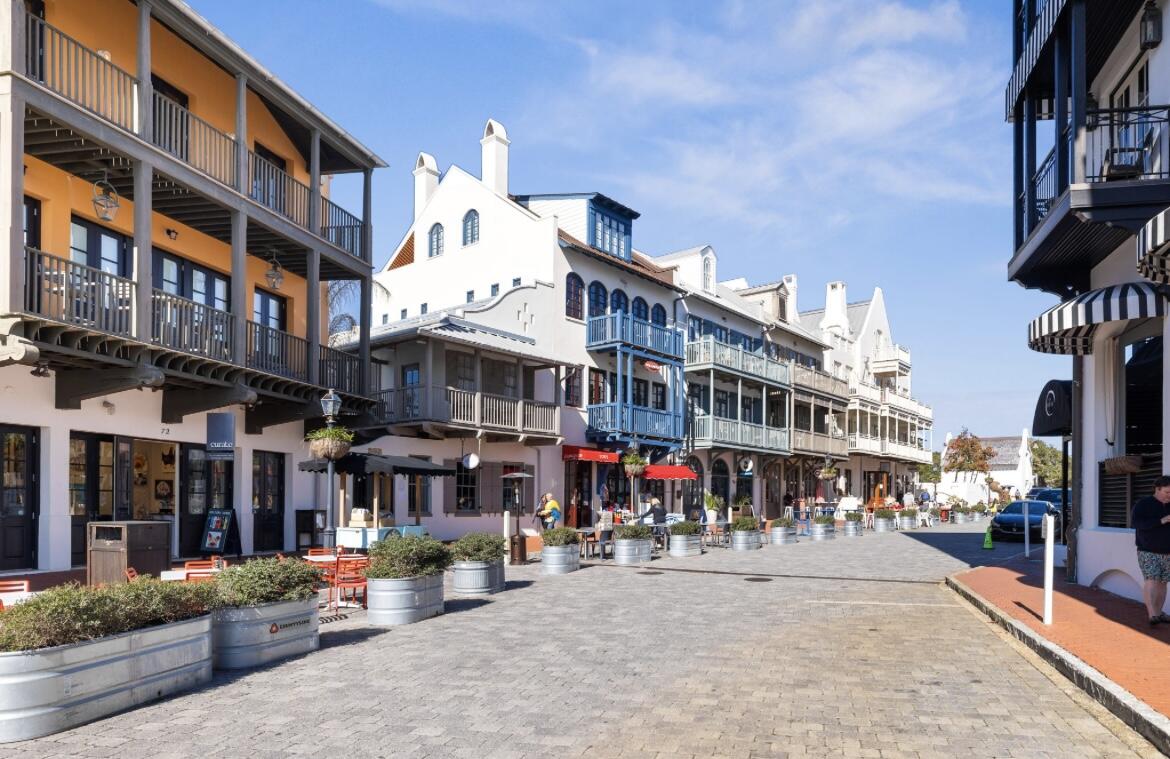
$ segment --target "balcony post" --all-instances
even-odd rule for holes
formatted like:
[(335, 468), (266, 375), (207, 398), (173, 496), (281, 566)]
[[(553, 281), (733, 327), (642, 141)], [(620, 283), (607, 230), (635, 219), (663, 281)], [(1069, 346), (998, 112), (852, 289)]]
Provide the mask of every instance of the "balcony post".
[(152, 235), (152, 187), (153, 167), (148, 161), (135, 161), (133, 172), (134, 197), (133, 210), (134, 278), (136, 285), (135, 334), (140, 341), (149, 343), (153, 338), (152, 330), (153, 304), (153, 277), (152, 270), (153, 258)]
[[(742, 399), (743, 380), (741, 376), (737, 380), (736, 410), (737, 432), (737, 441), (742, 443), (744, 435), (743, 418), (742, 410), (743, 408)], [(742, 352), (740, 356), (742, 359)]]
[(482, 352), (479, 348), (474, 350), (474, 361), (475, 403), (475, 416), (474, 421), (477, 428), (482, 425), (482, 407), (483, 403), (482, 394)]
[(236, 176), (237, 188), (241, 193), (249, 194), (250, 175), (248, 157), (247, 112), (247, 77), (242, 73), (236, 75), (236, 112), (235, 116), (236, 164)]
[[(26, 21), (27, 15), (25, 9), (24, 0), (0, 0), (0, 35), (10, 43), (0, 47), (0, 70), (26, 74), (24, 65), (26, 58), (26, 37), (28, 26)], [(23, 114), (23, 109), (19, 112)]]
[(362, 245), (360, 258), (364, 261), (371, 261), (373, 245), (372, 218), (372, 169), (366, 169), (363, 173), (363, 201), (362, 224)]
[[(370, 337), (372, 313), (372, 282), (370, 273), (363, 273), (360, 283), (360, 297), (358, 321), (359, 331), (359, 358), (360, 366), (364, 368), (370, 366), (371, 356)], [(367, 396), (369, 381), (368, 372), (363, 370), (359, 376), (359, 393)]]
[[(433, 376), (433, 341), (428, 338), (425, 347), (423, 374), (421, 385), (433, 396), (432, 388)], [(429, 413), (434, 407), (434, 401), (432, 396), (428, 409), (424, 410), (424, 418), (431, 419), (435, 418)], [(449, 414), (441, 420), (445, 422)]]
[(245, 212), (239, 209), (231, 211), (231, 312), (234, 316), (232, 335), (235, 363), (246, 366), (248, 354), (247, 348), (248, 322), (250, 314), (249, 303), (251, 296), (247, 289), (246, 259), (247, 217)]
[(151, 42), (151, 2), (147, 0), (138, 0), (137, 52), (137, 87), (138, 122), (137, 127), (139, 136), (150, 142), (153, 136), (153, 88), (151, 76), (152, 47)]
[[(0, 151), (0, 206), (3, 210), (0, 215), (6, 226), (10, 264), (0, 267), (0, 315), (24, 311), (27, 267), (23, 230), (23, 213), (24, 119), (25, 103), (12, 89), (13, 77), (0, 77)], [(0, 8), (10, 11), (20, 19), (24, 18), (22, 0), (0, 0)], [(14, 20), (12, 26), (17, 26), (18, 22)], [(0, 60), (5, 56), (0, 51)]]
[(1036, 170), (1036, 104), (1031, 92), (1025, 88), (1023, 109), (1024, 117), (1024, 142), (1023, 146), (1024, 184), (1024, 209), (1025, 227), (1029, 233), (1034, 229), (1037, 223), (1036, 194), (1035, 174)]
[(1088, 84), (1086, 72), (1086, 8), (1084, 0), (1071, 0), (1069, 24), (1069, 39), (1068, 52), (1070, 71), (1069, 87), (1072, 107), (1071, 130), (1074, 143), (1073, 162), (1071, 169), (1071, 183), (1077, 184), (1084, 182), (1086, 141), (1085, 129), (1086, 119), (1086, 101), (1088, 93)]
[[(320, 251), (316, 249), (309, 249), (306, 255), (306, 326), (308, 383), (319, 384), (320, 378), (321, 314)], [(368, 365), (362, 364), (363, 372)]]
[(1058, 25), (1053, 36), (1054, 90), (1054, 130), (1054, 165), (1056, 182), (1055, 191), (1057, 197), (1068, 185), (1069, 170), (1065, 127), (1068, 120), (1068, 53), (1064, 30)]
[(310, 134), (310, 201), (308, 219), (310, 232), (320, 236), (322, 229), (322, 221), (321, 217), (322, 203), (320, 161), (320, 130), (314, 127)]

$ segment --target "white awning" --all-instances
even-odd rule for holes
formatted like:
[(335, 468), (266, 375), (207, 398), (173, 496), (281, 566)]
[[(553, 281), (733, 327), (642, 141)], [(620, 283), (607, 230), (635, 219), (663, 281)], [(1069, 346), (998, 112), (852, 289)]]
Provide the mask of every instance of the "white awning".
[(1092, 353), (1092, 339), (1097, 325), (1107, 322), (1165, 316), (1167, 303), (1165, 292), (1161, 286), (1145, 282), (1133, 282), (1093, 290), (1053, 307), (1032, 321), (1029, 327), (1029, 347), (1038, 352), (1073, 355), (1086, 355)]
[(1157, 214), (1138, 232), (1136, 248), (1137, 258), (1137, 269), (1142, 276), (1151, 281), (1162, 284), (1170, 284), (1170, 212), (1170, 208)]

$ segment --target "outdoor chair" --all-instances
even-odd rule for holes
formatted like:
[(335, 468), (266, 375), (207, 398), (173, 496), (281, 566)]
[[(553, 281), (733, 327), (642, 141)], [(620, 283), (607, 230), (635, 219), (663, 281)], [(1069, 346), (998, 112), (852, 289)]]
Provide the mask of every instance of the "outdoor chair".
[(184, 569), (188, 571), (189, 576), (192, 570), (199, 571), (212, 571), (215, 567), (215, 562), (211, 560), (193, 560), (184, 562)]
[(581, 554), (583, 558), (589, 558), (592, 551), (591, 547), (595, 548), (598, 544), (600, 535), (600, 530), (596, 529), (591, 533), (585, 533), (581, 534)]
[(132, 582), (138, 578), (138, 572), (132, 567), (128, 567), (124, 573), (126, 578), (128, 582)]
[(308, 549), (307, 555), (312, 556), (324, 556), (335, 555), (336, 551), (332, 548), (316, 547)]
[(197, 570), (193, 571), (188, 571), (186, 577), (186, 581), (191, 583), (208, 582), (213, 582), (215, 579), (215, 573), (209, 570)]
[(334, 609), (338, 608), (347, 591), (352, 591), (352, 598), (356, 604), (357, 593), (360, 589), (362, 596), (362, 607), (366, 608), (367, 598), (367, 581), (363, 571), (369, 564), (369, 560), (365, 558), (360, 559), (342, 559), (338, 561), (336, 572), (333, 579), (331, 593), (336, 590), (335, 604)]
[(29, 582), (26, 578), (21, 580), (0, 580), (0, 593), (25, 592), (30, 592)]
[(918, 522), (920, 526), (930, 527), (932, 524), (931, 516), (926, 508), (918, 511)]

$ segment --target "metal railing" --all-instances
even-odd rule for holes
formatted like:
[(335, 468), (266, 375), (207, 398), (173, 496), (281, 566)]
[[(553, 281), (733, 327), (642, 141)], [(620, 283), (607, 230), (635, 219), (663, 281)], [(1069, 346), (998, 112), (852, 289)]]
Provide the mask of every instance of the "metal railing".
[(1035, 207), (1036, 223), (1044, 219), (1049, 213), (1063, 188), (1057, 188), (1056, 161), (1056, 145), (1043, 160), (1032, 178), (1033, 190), (1033, 200)]
[(759, 424), (704, 415), (691, 418), (693, 440), (696, 447), (705, 447), (713, 445), (732, 445), (779, 451), (789, 451), (789, 433), (787, 429), (774, 428)]
[(709, 335), (700, 339), (686, 343), (686, 364), (688, 369), (709, 365), (749, 375), (781, 384), (788, 384), (792, 381), (789, 363), (775, 360), (763, 355), (746, 351), (741, 347), (719, 342)]
[(620, 312), (592, 317), (587, 322), (587, 348), (598, 348), (623, 343), (668, 357), (682, 360), (684, 356), (684, 331), (676, 326), (661, 326)]
[(217, 180), (232, 187), (237, 187), (237, 171), (236, 140), (203, 120), (175, 101), (155, 91), (153, 95), (153, 126), (151, 138), (154, 145)]
[(683, 418), (680, 413), (635, 406), (631, 404), (608, 403), (589, 405), (587, 411), (589, 428), (606, 433), (626, 434), (635, 436), (674, 439), (681, 439), (682, 435)]
[(850, 433), (847, 438), (849, 452), (855, 451), (859, 452), (880, 453), (883, 451), (883, 441), (876, 437), (868, 435), (856, 433)]
[(849, 394), (848, 383), (844, 380), (806, 366), (796, 364), (794, 368), (793, 385), (840, 397), (847, 398)]
[(877, 404), (882, 403), (882, 395), (881, 390), (878, 386), (863, 382), (851, 383), (849, 387), (849, 394), (851, 396)]
[(368, 261), (362, 242), (362, 220), (323, 196), (321, 211), (321, 227), (320, 236), (359, 259), (363, 261)]
[(152, 340), (162, 347), (228, 362), (233, 361), (232, 339), (235, 317), (231, 314), (179, 296), (154, 289), (152, 295)]
[(888, 405), (894, 406), (913, 413), (924, 418), (932, 418), (932, 408), (929, 406), (915, 399), (907, 393), (900, 392), (896, 390), (887, 387), (882, 389), (882, 402)]
[(318, 371), (318, 384), (324, 387), (330, 387), (351, 394), (359, 394), (361, 390), (362, 365), (359, 357), (327, 346), (323, 345), (319, 348)]
[(1170, 152), (1167, 130), (1170, 119), (1170, 106), (1149, 106), (1132, 108), (1092, 110), (1086, 113), (1086, 145), (1084, 175), (1087, 182), (1163, 179), (1170, 178)]
[(88, 48), (36, 16), (26, 14), (26, 49), (25, 70), (28, 77), (87, 110), (130, 132), (137, 130), (137, 81), (134, 76), (114, 64), (106, 57)]
[(248, 193), (250, 197), (298, 226), (308, 230), (309, 216), (310, 188), (292, 177), (285, 171), (253, 152), (249, 151), (249, 172)]
[(307, 381), (307, 353), (308, 343), (304, 338), (248, 320), (247, 325), (246, 367), (301, 381)]
[(80, 326), (116, 336), (132, 337), (134, 333), (134, 311), (137, 289), (134, 281), (85, 265), (72, 262), (30, 247), (25, 247), (27, 274), (25, 297), (25, 311), (55, 321)]
[(793, 450), (805, 451), (822, 454), (846, 455), (848, 448), (846, 439), (842, 436), (797, 429), (792, 429), (792, 444)]
[(388, 423), (431, 421), (470, 427), (533, 434), (559, 434), (559, 410), (555, 404), (448, 387), (430, 386), (412, 386), (374, 392), (377, 402), (377, 414)]

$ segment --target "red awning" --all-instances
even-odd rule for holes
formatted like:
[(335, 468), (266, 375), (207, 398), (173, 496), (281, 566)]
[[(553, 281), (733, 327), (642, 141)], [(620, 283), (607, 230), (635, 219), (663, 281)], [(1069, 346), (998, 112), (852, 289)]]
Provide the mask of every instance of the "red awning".
[(605, 463), (619, 463), (619, 454), (616, 452), (584, 447), (568, 445), (563, 445), (563, 460), (568, 461), (589, 461)]
[(679, 465), (647, 465), (643, 474), (644, 479), (671, 480), (694, 480), (698, 479), (697, 474), (687, 466)]

